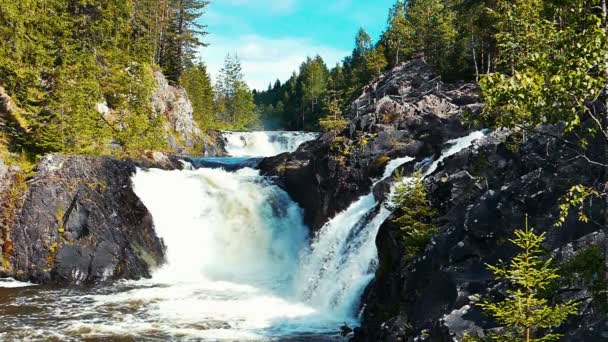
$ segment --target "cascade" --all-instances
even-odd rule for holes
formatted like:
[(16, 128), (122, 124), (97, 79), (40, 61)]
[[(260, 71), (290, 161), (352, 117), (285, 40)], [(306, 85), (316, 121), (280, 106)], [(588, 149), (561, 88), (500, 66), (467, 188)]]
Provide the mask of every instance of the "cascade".
[[(375, 239), (382, 223), (390, 216), (395, 187), (394, 183), (384, 203), (378, 204), (374, 197), (373, 192), (361, 197), (344, 211), (338, 214), (321, 228), (304, 257), (297, 276), (299, 286), (297, 290), (299, 297), (313, 306), (340, 316), (355, 319), (363, 291), (374, 276), (378, 260)], [(478, 131), (463, 137), (448, 141), (444, 150), (439, 158), (430, 164), (424, 172), (425, 177), (433, 173), (444, 159), (470, 146), (474, 141), (484, 136), (484, 132)], [(391, 161), (384, 174), (382, 180), (390, 176), (397, 167), (412, 159), (404, 158)], [(406, 177), (402, 182), (408, 182)]]
[[(375, 240), (379, 227), (391, 214), (391, 202), (393, 187), (384, 203), (378, 203), (372, 192), (360, 198), (325, 224), (311, 242), (302, 218), (302, 211), (285, 192), (251, 168), (246, 167), (233, 171), (217, 168), (189, 168), (171, 171), (138, 169), (132, 180), (135, 192), (152, 214), (156, 232), (166, 246), (166, 264), (154, 271), (152, 279), (120, 282), (113, 285), (82, 289), (32, 287), (16, 293), (19, 308), (38, 308), (39, 313), (33, 316), (7, 315), (0, 324), (0, 337), (23, 339), (52, 337), (61, 340), (122, 338), (126, 339), (238, 341), (259, 340), (335, 340), (337, 328), (344, 323), (355, 326), (362, 292), (374, 276), (378, 260)], [(450, 141), (439, 158), (424, 165), (427, 175), (435, 171), (442, 160), (468, 146), (483, 133), (475, 132), (468, 136)], [(397, 168), (413, 159), (406, 157), (389, 161), (383, 174), (374, 185), (390, 177)], [(0, 285), (5, 287), (22, 285), (8, 281)], [(259, 156), (262, 150), (257, 147), (251, 153)], [(53, 320), (53, 324), (43, 324), (46, 320)]]
[(268, 131), (240, 132), (233, 132), (227, 131), (221, 133), (226, 142), (225, 148), (229, 155), (233, 157), (263, 157), (274, 156), (282, 153), (295, 151), (300, 144), (315, 139), (319, 133), (304, 132)]

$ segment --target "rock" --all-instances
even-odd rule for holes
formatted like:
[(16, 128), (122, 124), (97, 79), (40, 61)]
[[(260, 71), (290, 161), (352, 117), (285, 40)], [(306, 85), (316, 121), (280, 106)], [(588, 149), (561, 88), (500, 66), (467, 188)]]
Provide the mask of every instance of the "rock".
[[(559, 209), (557, 200), (574, 184), (591, 184), (601, 176), (602, 169), (593, 167), (574, 156), (559, 139), (561, 127), (544, 127), (546, 134), (531, 135), (518, 153), (509, 148), (511, 132), (505, 131), (494, 132), (471, 147), (445, 160), (433, 175), (427, 178), (432, 204), (440, 213), (438, 234), (420, 257), (406, 264), (402, 262), (404, 253), (400, 241), (400, 228), (393, 223), (391, 217), (381, 226), (376, 242), (379, 253), (379, 266), (375, 279), (365, 293), (363, 323), (355, 341), (395, 341), (423, 339), (434, 341), (458, 341), (466, 333), (481, 336), (498, 327), (494, 321), (482, 313), (475, 303), (496, 291), (503, 291), (505, 284), (497, 284), (485, 265), (512, 258), (518, 251), (508, 242), (515, 229), (522, 227), (525, 213), (529, 214), (531, 226), (541, 232), (548, 232), (545, 248), (552, 251), (557, 261), (566, 260), (588, 246), (598, 246), (603, 253), (608, 253), (605, 230), (595, 222), (601, 222), (604, 208), (603, 201), (594, 201), (588, 207), (588, 213), (592, 219), (589, 223), (579, 222), (574, 212), (562, 227), (554, 228)], [(567, 289), (568, 297), (584, 301), (579, 313), (560, 328), (564, 341), (600, 341), (607, 315), (598, 313), (600, 305), (591, 298), (585, 283)], [(602, 152), (601, 148), (591, 149), (587, 152), (592, 155)], [(386, 323), (400, 319), (401, 327)]]
[[(362, 326), (354, 331), (354, 341), (457, 341), (466, 333), (482, 335), (500, 328), (474, 304), (490, 295), (504, 295), (506, 284), (496, 282), (486, 265), (512, 258), (518, 251), (508, 242), (515, 229), (522, 227), (526, 213), (530, 216), (530, 225), (548, 236), (544, 247), (561, 260), (567, 260), (584, 246), (598, 245), (604, 255), (608, 253), (603, 216), (606, 209), (605, 201), (595, 200), (585, 205), (592, 220), (579, 223), (574, 212), (560, 229), (553, 228), (559, 213), (558, 199), (574, 184), (592, 185), (603, 177), (604, 170), (594, 167), (575, 155), (560, 139), (561, 126), (545, 126), (538, 134), (530, 135), (520, 149), (512, 148), (517, 142), (512, 131), (498, 129), (466, 149), (444, 160), (426, 180), (432, 205), (440, 215), (437, 219), (438, 232), (420, 256), (405, 262), (401, 228), (394, 223), (397, 212), (383, 223), (376, 238), (379, 259), (375, 278), (365, 291), (362, 306)], [(478, 115), (483, 107), (473, 83), (445, 83), (420, 59), (413, 59), (375, 79), (352, 105), (347, 114), (351, 121), (341, 132), (327, 133), (315, 140), (302, 145), (296, 152), (264, 159), (259, 166), (263, 174), (272, 176), (304, 210), (306, 222), (315, 234), (322, 224), (347, 207), (360, 196), (369, 192), (373, 180), (381, 175), (388, 160), (407, 155), (416, 159), (400, 168), (406, 176), (417, 166), (428, 164), (439, 155), (447, 140), (459, 137), (479, 127), (462, 127), (462, 115)], [(600, 341), (606, 329), (606, 315), (599, 312), (601, 305), (590, 296), (589, 285), (581, 283), (575, 288), (562, 289), (571, 298), (582, 301), (579, 315), (570, 319), (561, 329), (565, 341)], [(599, 161), (605, 142), (591, 143), (586, 153)], [(376, 185), (373, 191), (376, 200), (381, 201), (390, 187), (387, 180)]]
[[(427, 157), (439, 154), (445, 141), (466, 134), (469, 130), (461, 125), (459, 120), (462, 113), (469, 110), (465, 105), (470, 105), (476, 98), (474, 87), (464, 84), (443, 84), (431, 68), (420, 59), (415, 59), (394, 69), (365, 88), (364, 93), (352, 105), (358, 110), (349, 112), (352, 120), (344, 130), (338, 133), (327, 133), (315, 140), (304, 144), (295, 152), (265, 159), (259, 166), (263, 174), (274, 177), (277, 181), (304, 210), (306, 222), (314, 232), (327, 220), (348, 207), (356, 198), (369, 192), (373, 180), (381, 176), (388, 161), (395, 158), (407, 156), (414, 157), (419, 161)], [(377, 189), (375, 193), (378, 198), (383, 197), (388, 188), (384, 186)]]
[(150, 271), (163, 262), (164, 250), (162, 243), (155, 233), (151, 215), (133, 191), (130, 178), (135, 171), (136, 164), (132, 161), (103, 157), (87, 157), (50, 155), (43, 158), (37, 167), (37, 175), (29, 181), (25, 199), (11, 232), (14, 247), (9, 260), (12, 269), (4, 275), (13, 276), (20, 280), (41, 283), (80, 284), (120, 279), (137, 279), (150, 276)]
[[(166, 117), (168, 125), (165, 129), (167, 132), (167, 137), (173, 150), (178, 154), (184, 153), (188, 151), (196, 152), (201, 155), (204, 151), (192, 151), (202, 144), (203, 138), (203, 134), (194, 120), (193, 113), (193, 108), (186, 92), (183, 88), (170, 85), (164, 75), (159, 71), (154, 70), (154, 76), (157, 82), (158, 86), (153, 92), (152, 99), (152, 106), (155, 113)], [(172, 135), (177, 134), (178, 140)]]

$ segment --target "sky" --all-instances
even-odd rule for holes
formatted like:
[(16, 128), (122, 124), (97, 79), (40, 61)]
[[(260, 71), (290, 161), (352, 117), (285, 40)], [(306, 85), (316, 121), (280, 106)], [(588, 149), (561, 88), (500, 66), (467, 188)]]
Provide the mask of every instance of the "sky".
[(330, 68), (351, 53), (355, 43), (355, 35), (360, 27), (365, 28), (375, 41), (385, 28), (389, 8), (396, 0), (213, 0), (200, 20), (208, 26), (208, 34), (204, 40), (211, 45), (200, 49), (200, 57), (207, 65), (214, 79), (221, 67), (226, 54), (237, 54), (241, 60), (246, 82), (253, 89), (264, 90), (277, 79), (285, 82), (308, 56), (321, 55)]

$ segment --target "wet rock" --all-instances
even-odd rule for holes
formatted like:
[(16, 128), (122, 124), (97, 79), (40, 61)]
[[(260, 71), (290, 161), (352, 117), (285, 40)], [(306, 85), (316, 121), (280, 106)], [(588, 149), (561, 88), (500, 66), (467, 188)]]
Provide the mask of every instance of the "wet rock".
[[(532, 135), (517, 153), (508, 145), (512, 143), (509, 131), (497, 131), (478, 141), (471, 147), (445, 160), (427, 180), (433, 205), (441, 215), (437, 221), (439, 231), (422, 255), (407, 263), (403, 262), (400, 228), (393, 223), (391, 217), (381, 226), (376, 242), (379, 255), (379, 265), (375, 279), (367, 290), (364, 299), (363, 325), (354, 340), (361, 341), (408, 341), (412, 340), (457, 341), (466, 333), (481, 336), (497, 328), (496, 323), (475, 305), (480, 299), (491, 295), (504, 294), (505, 284), (496, 283), (486, 264), (496, 264), (501, 260), (509, 260), (518, 252), (508, 240), (512, 238), (514, 230), (522, 227), (526, 212), (530, 217), (530, 224), (538, 232), (547, 232), (545, 248), (553, 253), (556, 262), (572, 259), (579, 251), (596, 245), (605, 256), (608, 251), (605, 228), (602, 224), (604, 201), (593, 201), (587, 208), (590, 222), (579, 222), (574, 211), (562, 227), (554, 228), (559, 213), (558, 200), (574, 184), (592, 184), (603, 176), (601, 168), (595, 168), (575, 157), (562, 143), (559, 137), (560, 127), (544, 127), (545, 134)], [(559, 330), (564, 336), (562, 341), (601, 341), (607, 319), (600, 309), (601, 305), (590, 295), (589, 284), (580, 283), (573, 287), (561, 288), (565, 300), (574, 299), (582, 302), (578, 316), (571, 317)], [(589, 154), (601, 153), (601, 149), (590, 148)], [(390, 325), (395, 320), (400, 321), (401, 326)]]
[(134, 162), (106, 157), (86, 157), (50, 155), (42, 159), (37, 168), (37, 175), (29, 181), (25, 201), (11, 231), (14, 249), (10, 257), (11, 270), (8, 275), (18, 279), (41, 283), (83, 284), (119, 279), (137, 279), (150, 276), (150, 271), (163, 262), (164, 247), (155, 233), (151, 215), (133, 191), (130, 178), (137, 168)]
[[(348, 207), (354, 200), (370, 191), (372, 180), (381, 176), (388, 161), (395, 158), (409, 156), (420, 160), (439, 154), (445, 141), (465, 134), (470, 130), (460, 124), (460, 117), (476, 99), (475, 87), (465, 84), (444, 84), (432, 69), (420, 59), (415, 59), (394, 69), (365, 88), (362, 95), (353, 104), (348, 114), (351, 118), (350, 124), (339, 133), (326, 133), (314, 141), (303, 144), (296, 152), (265, 159), (258, 165), (264, 175), (273, 176), (276, 180), (304, 210), (306, 223), (315, 231), (327, 220)], [(382, 198), (389, 187), (381, 186), (374, 191), (377, 198)]]

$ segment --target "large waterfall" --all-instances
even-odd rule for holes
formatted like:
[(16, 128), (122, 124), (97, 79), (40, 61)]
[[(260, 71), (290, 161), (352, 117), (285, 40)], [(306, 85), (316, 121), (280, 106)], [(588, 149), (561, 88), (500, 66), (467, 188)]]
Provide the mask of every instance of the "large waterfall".
[[(122, 339), (232, 341), (284, 341), (339, 340), (338, 328), (343, 324), (356, 325), (362, 292), (373, 277), (377, 264), (375, 240), (379, 227), (390, 216), (392, 191), (383, 203), (378, 203), (372, 192), (360, 198), (325, 224), (316, 236), (310, 237), (302, 219), (302, 211), (285, 192), (250, 167), (231, 172), (223, 169), (200, 168), (180, 171), (138, 170), (132, 179), (135, 191), (152, 214), (156, 231), (166, 246), (167, 263), (157, 270), (149, 280), (120, 282), (112, 286), (81, 289), (61, 288), (26, 288), (12, 299), (19, 308), (36, 308), (38, 314), (26, 316), (7, 315), (1, 323), (0, 338), (73, 340), (114, 338)], [(432, 173), (443, 159), (467, 147), (483, 135), (480, 131), (464, 137), (449, 142), (440, 158), (423, 166), (426, 174)], [(413, 159), (406, 156), (389, 162), (383, 175), (375, 184), (391, 176), (394, 170)], [(257, 145), (249, 145), (251, 155), (261, 155), (265, 150)]]

